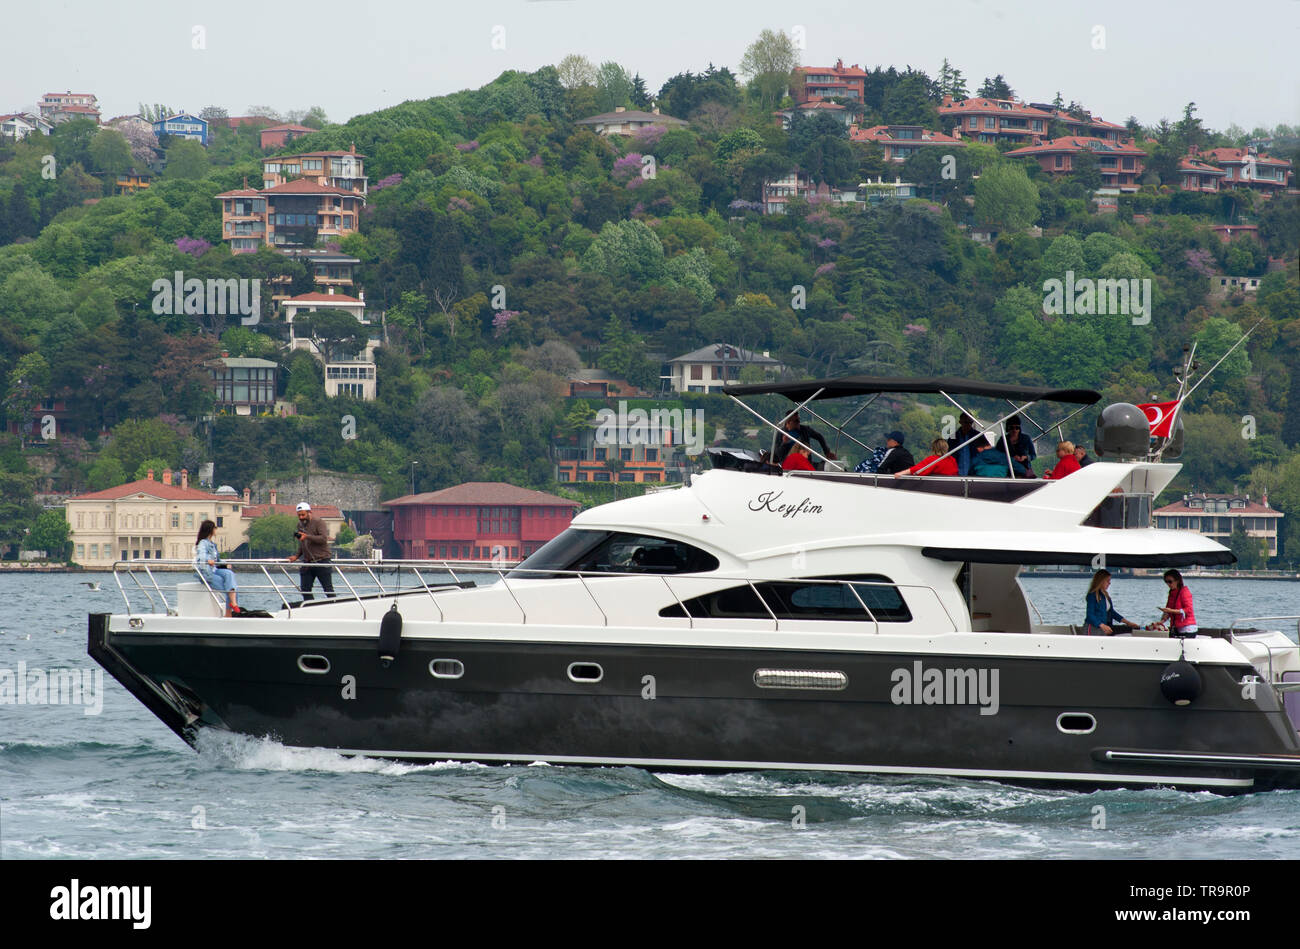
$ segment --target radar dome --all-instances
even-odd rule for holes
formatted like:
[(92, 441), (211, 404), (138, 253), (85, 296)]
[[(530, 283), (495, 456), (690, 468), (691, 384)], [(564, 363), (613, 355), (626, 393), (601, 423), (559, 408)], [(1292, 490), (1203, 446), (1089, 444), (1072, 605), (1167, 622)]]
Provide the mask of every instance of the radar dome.
[(1114, 460), (1121, 458), (1146, 457), (1150, 442), (1149, 423), (1144, 412), (1135, 405), (1127, 403), (1115, 403), (1103, 409), (1096, 423), (1095, 450), (1098, 457), (1109, 456)]

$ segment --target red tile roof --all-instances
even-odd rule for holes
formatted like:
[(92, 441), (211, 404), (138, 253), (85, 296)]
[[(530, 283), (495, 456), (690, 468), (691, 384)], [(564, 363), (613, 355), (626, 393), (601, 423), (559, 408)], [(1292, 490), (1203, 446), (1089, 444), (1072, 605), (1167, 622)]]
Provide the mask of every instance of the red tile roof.
[(216, 198), (231, 197), (259, 197), (260, 193), (257, 190), (246, 188), (221, 193), (215, 196)]
[(345, 294), (335, 293), (308, 292), (286, 299), (285, 303), (292, 303), (333, 302), (338, 303), (357, 304), (365, 302), (357, 298)]
[(1196, 172), (1204, 174), (1219, 175), (1219, 176), (1226, 175), (1225, 171), (1191, 156), (1186, 156), (1180, 160), (1178, 167), (1179, 170)]
[[(896, 138), (891, 131), (891, 125), (878, 125), (868, 128), (851, 127), (850, 132), (850, 139), (854, 141), (867, 142), (869, 141), (904, 145), (927, 144), (940, 144), (964, 147), (966, 142), (955, 137), (936, 131), (920, 129), (921, 137), (914, 139)], [(897, 129), (903, 126), (892, 126)]]
[[(1221, 147), (1216, 149), (1203, 151), (1198, 153), (1219, 164), (1243, 164), (1248, 162), (1252, 157), (1246, 148)], [(1291, 162), (1272, 158), (1262, 153), (1258, 153), (1253, 156), (1256, 163), (1262, 165), (1272, 165), (1290, 168)]]
[(438, 491), (405, 496), (382, 502), (383, 506), (439, 504), (484, 505), (539, 505), (579, 507), (578, 502), (542, 492), (518, 487), (510, 484), (498, 482), (471, 482)]
[[(1013, 100), (1002, 100), (983, 98), (969, 98), (962, 100), (955, 100), (950, 105), (938, 107), (939, 114), (970, 113), (978, 114), (989, 113), (1006, 115), (1038, 117), (1049, 119), (1054, 117), (1052, 113), (1030, 107)], [(1011, 108), (1003, 108), (1003, 103), (1010, 104)]]
[[(296, 504), (267, 504), (253, 505), (245, 505), (241, 512), (241, 517), (247, 519), (255, 519), (270, 514), (287, 514), (296, 517)], [(311, 510), (313, 515), (322, 518), (335, 518), (342, 519), (343, 515), (340, 509), (333, 505), (314, 505)]]
[(1202, 508), (1189, 507), (1186, 500), (1244, 500), (1241, 496), (1228, 494), (1197, 494), (1157, 509), (1152, 513), (1171, 515), (1207, 514), (1220, 516), (1233, 514), (1240, 515), (1268, 515), (1279, 518), (1286, 515), (1255, 500), (1248, 500), (1243, 507), (1233, 507), (1226, 511), (1207, 511)]
[(300, 178), (261, 190), (263, 194), (332, 194), (360, 198), (360, 194), (344, 189), (322, 185), (308, 178)]
[(143, 494), (164, 500), (182, 500), (227, 501), (231, 499), (191, 488), (183, 488), (176, 484), (168, 485), (160, 481), (145, 478), (111, 488), (74, 497), (68, 500), (120, 500), (135, 494)]
[(848, 76), (863, 77), (867, 75), (866, 71), (856, 65), (844, 67), (841, 60), (839, 65), (826, 67), (806, 66), (796, 67), (795, 72), (806, 73), (828, 74), (840, 77)]
[(263, 129), (263, 132), (288, 131), (315, 132), (317, 129), (296, 124), (288, 123), (271, 125)]
[[(277, 161), (282, 162), (296, 158), (309, 157), (346, 157), (365, 158), (366, 156), (353, 151), (339, 151), (322, 151), (306, 153), (297, 153), (289, 155), (272, 156), (262, 159), (263, 163)], [(271, 131), (269, 129), (262, 131)], [(318, 131), (313, 129), (309, 131)]]
[(74, 112), (100, 114), (101, 110), (95, 107), (68, 104), (70, 105), (58, 105), (57, 110), (65, 112)]
[(1011, 157), (1046, 154), (1057, 152), (1075, 152), (1088, 148), (1097, 153), (1127, 156), (1141, 156), (1145, 157), (1146, 153), (1141, 149), (1131, 144), (1114, 143), (1100, 138), (1085, 136), (1064, 136), (1045, 143), (1011, 150), (1004, 154)]

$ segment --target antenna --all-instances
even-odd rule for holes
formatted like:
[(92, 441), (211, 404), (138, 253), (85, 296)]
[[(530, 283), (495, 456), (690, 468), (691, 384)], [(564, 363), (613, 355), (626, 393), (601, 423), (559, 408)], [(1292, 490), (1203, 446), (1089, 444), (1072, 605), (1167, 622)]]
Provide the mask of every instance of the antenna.
[(1179, 389), (1175, 405), (1169, 423), (1169, 435), (1165, 437), (1151, 457), (1158, 463), (1163, 453), (1173, 441), (1175, 425), (1184, 403), (1210, 376), (1238, 347), (1242, 345), (1255, 329), (1265, 321), (1261, 318), (1245, 332), (1241, 338), (1229, 348), (1226, 353), (1188, 389), (1187, 386), (1193, 373), (1199, 369), (1200, 365), (1195, 359), (1197, 341), (1184, 345), (1185, 360), (1183, 367), (1174, 369), (1174, 376), (1179, 379)]

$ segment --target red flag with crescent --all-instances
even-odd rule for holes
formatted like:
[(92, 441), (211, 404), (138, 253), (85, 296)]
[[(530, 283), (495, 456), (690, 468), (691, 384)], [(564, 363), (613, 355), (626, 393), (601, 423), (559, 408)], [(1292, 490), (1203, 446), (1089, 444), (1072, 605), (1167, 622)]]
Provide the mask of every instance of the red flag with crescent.
[(1178, 405), (1178, 401), (1161, 403), (1139, 404), (1136, 406), (1143, 411), (1147, 418), (1150, 429), (1150, 434), (1154, 437), (1169, 437), (1171, 433), (1171, 425)]

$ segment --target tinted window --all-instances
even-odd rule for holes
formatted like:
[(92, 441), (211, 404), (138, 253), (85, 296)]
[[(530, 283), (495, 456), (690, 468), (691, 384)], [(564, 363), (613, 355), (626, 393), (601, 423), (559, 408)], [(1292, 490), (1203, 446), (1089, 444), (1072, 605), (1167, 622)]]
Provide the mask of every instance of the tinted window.
[[(879, 622), (910, 622), (912, 617), (897, 587), (889, 585), (892, 581), (882, 575), (857, 575), (814, 579), (852, 581), (852, 590), (848, 584), (818, 583), (797, 580), (755, 582), (752, 588), (745, 584), (682, 601), (690, 616), (698, 618), (744, 618), (771, 619), (773, 614), (779, 619), (814, 619), (848, 621), (868, 621), (863, 604)], [(684, 616), (680, 605), (673, 603), (661, 610), (659, 616)]]
[(545, 572), (555, 570), (589, 572), (672, 574), (714, 571), (720, 566), (716, 558), (704, 551), (679, 541), (647, 535), (570, 528), (546, 544), (511, 572), (510, 577), (537, 578), (547, 576)]

